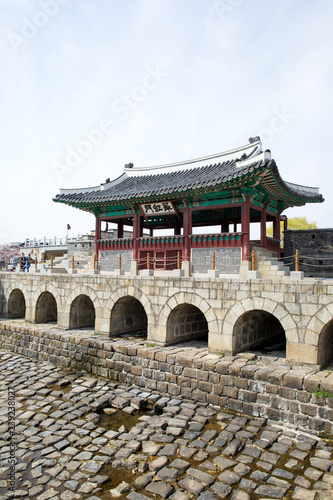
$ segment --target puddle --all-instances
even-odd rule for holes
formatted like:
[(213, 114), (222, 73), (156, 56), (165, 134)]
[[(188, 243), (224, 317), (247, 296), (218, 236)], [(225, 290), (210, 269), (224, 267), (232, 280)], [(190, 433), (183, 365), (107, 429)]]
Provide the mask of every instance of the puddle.
[(120, 410), (119, 410), (114, 413), (110, 415), (107, 414), (102, 411), (97, 413), (100, 415), (100, 418), (96, 425), (104, 428), (108, 431), (109, 430), (118, 431), (119, 427), (124, 425), (128, 431), (138, 423), (140, 416), (150, 414), (146, 411), (139, 411), (132, 415), (130, 415)]
[(134, 332), (118, 334), (112, 334), (112, 331), (109, 335), (109, 338), (116, 340), (122, 339), (131, 340), (129, 339), (138, 340), (147, 340), (147, 331), (145, 330), (142, 331)]
[(52, 392), (55, 391), (59, 391), (63, 393), (64, 394), (70, 392), (72, 389), (72, 385), (70, 382), (69, 385), (63, 386), (58, 385), (60, 384), (54, 384), (47, 386), (47, 389), (51, 390)]

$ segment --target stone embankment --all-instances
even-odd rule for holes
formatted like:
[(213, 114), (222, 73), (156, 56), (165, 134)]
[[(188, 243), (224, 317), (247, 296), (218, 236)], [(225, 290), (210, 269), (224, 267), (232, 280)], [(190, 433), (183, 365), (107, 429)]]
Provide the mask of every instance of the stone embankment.
[(292, 425), (298, 428), (316, 432), (322, 431), (333, 435), (333, 397), (328, 396), (333, 393), (333, 375), (331, 371), (315, 369), (313, 365), (305, 366), (293, 365), (276, 353), (264, 357), (258, 353), (241, 353), (235, 356), (218, 355), (209, 353), (205, 344), (194, 341), (167, 347), (156, 347), (142, 339), (111, 339), (105, 335), (100, 335), (88, 330), (61, 331), (51, 325), (28, 325), (22, 321), (11, 321), (5, 320), (0, 322), (0, 344), (11, 351), (35, 359), (47, 361), (63, 366), (81, 370), (122, 383), (131, 384), (151, 390), (156, 390), (171, 397), (181, 397), (195, 402), (206, 403), (219, 407), (257, 417), (262, 417)]
[[(225, 498), (230, 500), (275, 499), (328, 500), (333, 494), (332, 444), (324, 439), (286, 428), (263, 418), (245, 416), (210, 406), (205, 402), (196, 402), (180, 397), (162, 396), (157, 391), (116, 383), (52, 365), (48, 362), (39, 362), (1, 350), (0, 355), (0, 443), (2, 454), (0, 473), (0, 499), (72, 500), (76, 499), (103, 500), (114, 498), (137, 500), (168, 498), (172, 500), (211, 500)], [(8, 390), (15, 394), (16, 427), (12, 437), (8, 431)], [(8, 473), (14, 444), (16, 461), (14, 492), (9, 489)], [(156, 415), (144, 409), (153, 407), (160, 414)]]

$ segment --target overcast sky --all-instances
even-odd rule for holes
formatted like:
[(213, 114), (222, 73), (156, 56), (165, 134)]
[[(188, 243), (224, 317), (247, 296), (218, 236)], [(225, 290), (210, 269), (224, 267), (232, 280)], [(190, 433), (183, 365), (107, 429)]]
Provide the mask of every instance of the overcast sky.
[(319, 227), (333, 227), (333, 168), (329, 151), (332, 139), (333, 21), (333, 0), (0, 0), (1, 134), (0, 146), (1, 176), (0, 186), (1, 210), (0, 242), (22, 241), (26, 238), (65, 236), (67, 222), (72, 226), (71, 235), (86, 233), (94, 228), (94, 216), (51, 201), (61, 187), (89, 187), (119, 176), (125, 163), (133, 162), (137, 167), (180, 161), (217, 153), (246, 144), (249, 137), (260, 134), (265, 149), (270, 148), (284, 181), (318, 187), (327, 201), (288, 210), (287, 216), (303, 216), (316, 221)]

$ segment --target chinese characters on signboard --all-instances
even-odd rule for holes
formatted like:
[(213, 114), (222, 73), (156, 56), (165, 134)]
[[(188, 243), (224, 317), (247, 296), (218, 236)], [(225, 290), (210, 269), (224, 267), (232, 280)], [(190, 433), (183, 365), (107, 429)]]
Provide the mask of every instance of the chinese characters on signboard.
[(176, 212), (171, 201), (164, 201), (162, 202), (158, 202), (143, 204), (139, 205), (141, 210), (145, 216), (154, 215), (158, 215), (175, 214)]

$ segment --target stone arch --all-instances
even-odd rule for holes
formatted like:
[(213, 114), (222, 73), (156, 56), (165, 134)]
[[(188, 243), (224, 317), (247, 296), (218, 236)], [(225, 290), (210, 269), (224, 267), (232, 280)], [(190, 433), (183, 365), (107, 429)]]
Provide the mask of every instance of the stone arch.
[[(238, 344), (238, 340), (236, 336), (237, 332), (237, 322), (242, 316), (246, 318), (244, 314), (257, 312), (262, 314), (261, 319), (274, 317), (276, 321), (278, 321), (283, 328), (287, 342), (292, 342), (294, 343), (299, 341), (297, 327), (291, 315), (281, 304), (270, 299), (259, 298), (248, 298), (238, 302), (227, 311), (223, 324), (222, 334), (229, 337), (229, 342), (227, 343), (231, 352), (235, 353), (237, 349), (241, 349)], [(278, 324), (272, 319), (273, 328), (278, 328)]]
[(25, 318), (26, 310), (26, 300), (24, 294), (20, 288), (14, 288), (11, 292), (8, 298), (8, 318), (12, 319)]
[[(38, 323), (41, 322), (57, 321), (58, 317), (59, 310), (61, 309), (61, 304), (62, 300), (58, 290), (53, 284), (48, 282), (45, 282), (38, 286), (32, 296), (32, 306), (34, 309), (34, 321)], [(52, 299), (49, 295), (43, 295), (48, 293), (54, 297), (55, 305)], [(42, 312), (43, 307), (46, 314), (43, 319)], [(45, 321), (46, 317), (50, 318)], [(45, 308), (45, 306), (48, 310), (48, 313)], [(53, 310), (53, 313), (50, 312)]]
[(218, 334), (218, 324), (216, 316), (210, 304), (196, 293), (188, 292), (179, 292), (170, 297), (169, 299), (163, 307), (159, 316), (159, 326), (165, 333), (165, 338), (164, 342), (167, 344), (178, 342), (184, 339), (180, 334), (175, 340), (175, 330), (177, 319), (180, 320), (184, 327), (185, 328), (186, 323), (190, 324), (191, 320), (187, 321), (186, 319), (187, 315), (197, 315), (202, 329), (192, 332), (193, 334), (192, 338), (198, 338), (199, 336), (208, 335), (208, 343), (210, 343), (210, 336), (213, 335)]
[(36, 302), (35, 321), (37, 323), (57, 322), (58, 308), (56, 300), (53, 294), (49, 291), (45, 291), (41, 293)]
[(305, 344), (313, 347), (316, 354), (316, 358), (313, 362), (321, 365), (333, 359), (333, 304), (328, 304), (321, 308), (311, 319), (307, 324), (305, 336)]
[(77, 286), (66, 298), (64, 306), (64, 314), (68, 319), (68, 328), (73, 328), (90, 327), (94, 328), (96, 317), (100, 316), (101, 312), (100, 300), (99, 299), (96, 292), (91, 288), (86, 286)]
[(8, 301), (11, 294), (15, 289), (19, 289), (23, 294), (26, 302), (26, 306), (27, 308), (30, 301), (31, 291), (26, 287), (25, 283), (21, 281), (18, 279), (14, 279), (7, 283), (7, 286), (4, 286), (3, 292), (5, 299), (5, 306), (7, 305), (8, 307)]
[[(123, 333), (124, 331), (119, 331), (126, 326), (126, 320), (128, 323), (127, 327), (131, 327), (131, 323), (130, 314), (126, 319), (126, 315), (120, 311), (124, 312), (126, 307), (131, 303), (136, 307), (142, 319), (141, 326), (148, 333), (150, 329), (150, 325), (154, 324), (155, 318), (155, 311), (150, 301), (144, 292), (143, 292), (137, 287), (130, 286), (128, 287), (120, 287), (114, 291), (108, 301), (106, 302), (104, 310), (104, 318), (108, 319), (110, 325), (109, 330), (110, 333)], [(135, 327), (132, 323), (133, 329), (128, 331), (135, 331)], [(146, 323), (144, 324), (144, 318), (146, 318)], [(119, 319), (123, 315), (123, 320)]]
[(38, 286), (34, 292), (33, 291), (32, 300), (32, 304), (36, 304), (39, 298), (43, 292), (48, 292), (52, 294), (56, 300), (57, 306), (61, 306), (61, 297), (59, 293), (58, 288), (53, 285), (52, 283), (46, 282)]
[(89, 296), (84, 294), (79, 294), (73, 301), (70, 308), (69, 327), (71, 329), (90, 327), (95, 328), (95, 321), (96, 315), (95, 308), (93, 302)]
[(94, 305), (96, 312), (101, 309), (100, 299), (99, 298), (95, 290), (89, 287), (82, 285), (75, 287), (75, 289), (70, 292), (69, 295), (65, 298), (64, 305), (63, 309), (65, 314), (69, 314), (72, 302), (80, 295), (86, 295), (90, 298)]
[(144, 308), (140, 301), (132, 296), (127, 295), (117, 300), (117, 301), (111, 311), (110, 324), (110, 335), (119, 335), (123, 333), (143, 333), (146, 337), (147, 335), (148, 318)]
[(285, 350), (286, 341), (285, 332), (279, 320), (272, 314), (262, 310), (255, 309), (244, 313), (239, 317), (234, 326), (233, 343), (233, 349), (236, 353), (250, 349), (272, 340), (276, 342), (279, 341)]
[(199, 339), (208, 340), (208, 324), (204, 314), (199, 308), (191, 304), (183, 303), (174, 308), (169, 315), (166, 326), (166, 336), (169, 342), (180, 342), (186, 340)]

